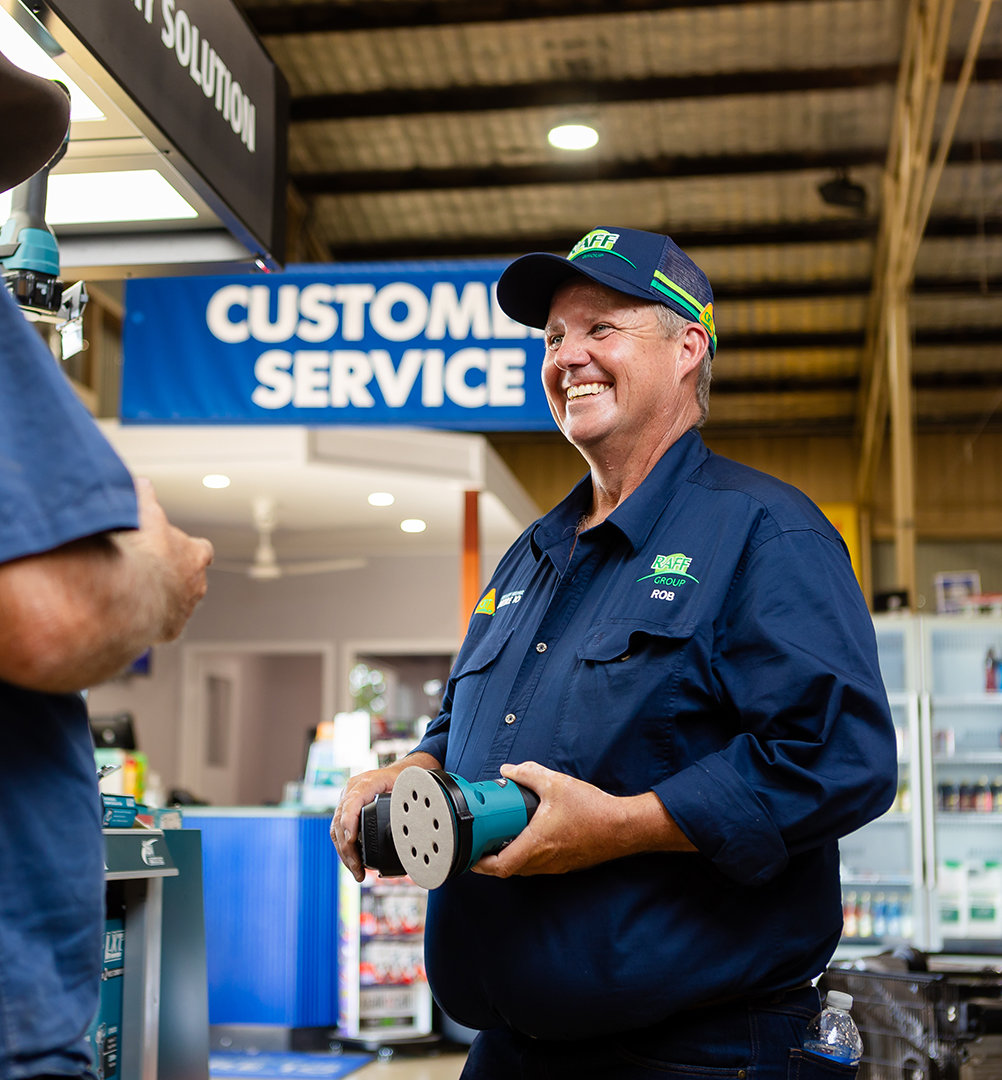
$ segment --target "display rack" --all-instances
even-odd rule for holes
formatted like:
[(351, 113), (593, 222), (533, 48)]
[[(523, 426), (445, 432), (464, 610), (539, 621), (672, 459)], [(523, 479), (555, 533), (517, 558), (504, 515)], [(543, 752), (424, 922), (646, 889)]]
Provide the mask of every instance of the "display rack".
[(339, 875), (338, 926), (339, 1034), (347, 1041), (377, 1050), (429, 1038), (432, 1032), (432, 1000), (424, 968), (423, 945), (427, 892), (406, 877), (384, 878), (370, 870), (361, 884), (341, 865)]
[[(120, 1014), (111, 1017), (116, 1028), (116, 1063), (118, 1075), (129, 1080), (157, 1080), (158, 1072), (163, 906), (163, 879), (179, 874), (162, 831), (142, 829), (104, 829), (106, 879), (109, 895), (124, 913), (121, 928), (124, 933), (123, 966)], [(118, 919), (111, 919), (108, 924), (118, 933)]]

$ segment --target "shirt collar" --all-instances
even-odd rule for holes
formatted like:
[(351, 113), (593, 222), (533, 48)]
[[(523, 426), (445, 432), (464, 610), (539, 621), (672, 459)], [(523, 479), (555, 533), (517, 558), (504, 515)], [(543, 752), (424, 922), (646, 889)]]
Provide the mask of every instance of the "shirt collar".
[[(610, 514), (605, 523), (616, 527), (636, 551), (642, 547), (667, 504), (685, 481), (709, 454), (697, 429), (690, 429), (668, 448), (634, 492)], [(538, 521), (531, 531), (531, 543), (536, 559), (551, 546), (564, 540), (576, 530), (578, 522), (591, 506), (592, 488), (590, 475), (586, 475), (561, 502)]]

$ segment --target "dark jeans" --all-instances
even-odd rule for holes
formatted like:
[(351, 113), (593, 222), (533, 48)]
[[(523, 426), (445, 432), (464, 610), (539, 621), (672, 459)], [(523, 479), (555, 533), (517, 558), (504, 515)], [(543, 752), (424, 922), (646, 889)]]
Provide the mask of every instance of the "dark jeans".
[(691, 1010), (652, 1027), (592, 1039), (572, 1041), (537, 1040), (502, 1028), (479, 1033), (473, 1043), (460, 1080), (646, 1080), (672, 1078), (676, 1080), (852, 1080), (857, 1069), (822, 1061), (801, 1051), (807, 1023), (820, 1009), (819, 993), (812, 987), (788, 992), (774, 999), (727, 1003)]

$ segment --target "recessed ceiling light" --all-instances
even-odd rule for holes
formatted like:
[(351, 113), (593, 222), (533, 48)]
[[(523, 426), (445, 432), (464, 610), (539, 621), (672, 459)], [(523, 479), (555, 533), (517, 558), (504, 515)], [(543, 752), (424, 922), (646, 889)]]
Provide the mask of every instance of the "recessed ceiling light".
[(400, 526), (402, 531), (409, 533), (419, 533), (425, 531), (427, 527), (426, 522), (420, 519), (411, 518), (402, 520)]
[(368, 495), (368, 502), (371, 506), (378, 507), (384, 507), (392, 505), (396, 499), (392, 494), (385, 492), (374, 492)]
[(202, 479), (203, 486), (210, 489), (223, 489), (230, 486), (231, 481), (228, 476), (221, 474), (206, 474)]
[(585, 150), (594, 147), (599, 140), (599, 134), (594, 127), (584, 124), (566, 124), (556, 126), (549, 131), (548, 136), (549, 143), (556, 148), (570, 150)]
[[(90, 224), (190, 219), (198, 217), (198, 213), (156, 169), (84, 173), (57, 173), (49, 176), (45, 220), (50, 225)], [(0, 196), (0, 219), (6, 220), (10, 212), (10, 193)]]

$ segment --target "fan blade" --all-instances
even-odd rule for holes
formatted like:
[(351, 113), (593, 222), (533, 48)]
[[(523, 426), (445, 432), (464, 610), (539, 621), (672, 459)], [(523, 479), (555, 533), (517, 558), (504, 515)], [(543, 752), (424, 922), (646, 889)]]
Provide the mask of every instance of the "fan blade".
[(283, 575), (302, 575), (352, 570), (364, 567), (367, 561), (363, 558), (342, 558), (337, 559), (281, 563), (281, 571)]

